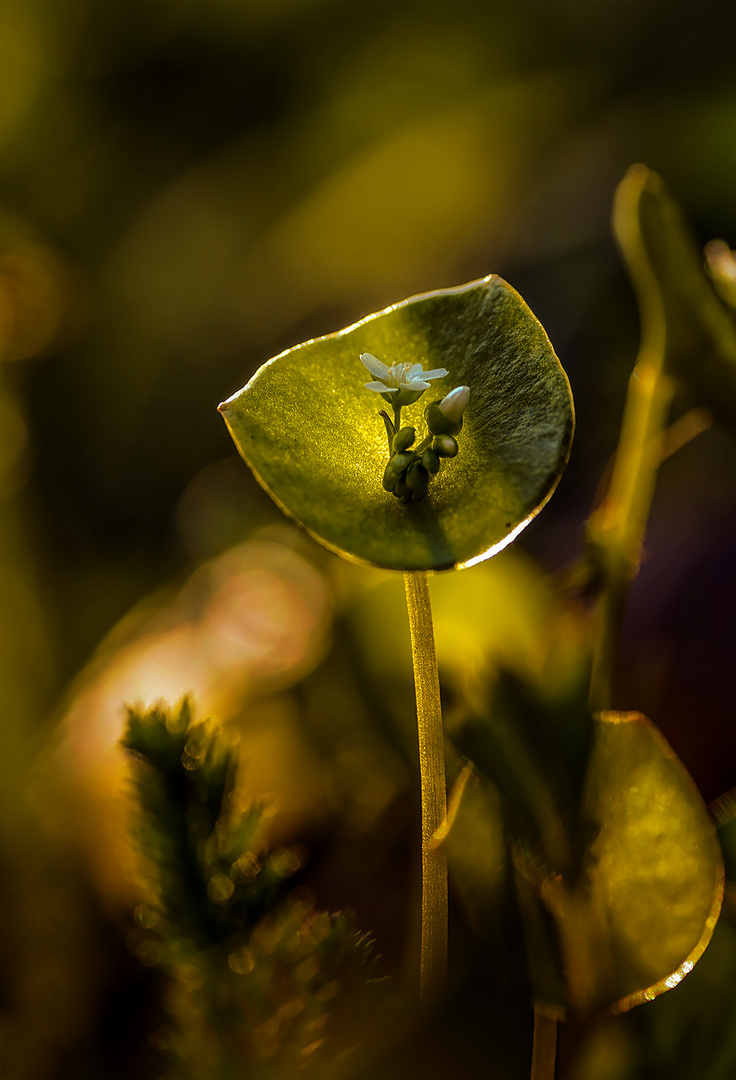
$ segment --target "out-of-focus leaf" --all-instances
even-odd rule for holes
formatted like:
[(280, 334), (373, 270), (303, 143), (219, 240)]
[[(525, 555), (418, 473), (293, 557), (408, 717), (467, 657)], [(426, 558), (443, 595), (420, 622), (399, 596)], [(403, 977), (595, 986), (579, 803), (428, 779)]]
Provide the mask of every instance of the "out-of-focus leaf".
[(569, 880), (577, 880), (584, 855), (578, 837), (581, 824), (581, 799), (594, 732), (594, 722), (587, 704), (589, 665), (580, 661), (557, 686), (550, 676), (539, 686), (505, 668), (496, 680), (491, 706), (465, 720), (452, 735), (458, 750), (474, 762), (483, 775), (495, 785), (502, 799), (504, 820), (513, 840)]
[[(503, 892), (509, 887), (509, 865), (504, 872), (505, 850), (513, 860), (519, 912), (525, 926), (530, 980), (537, 1002), (555, 1016), (584, 1015), (606, 1009), (621, 1013), (676, 986), (693, 967), (711, 938), (720, 911), (723, 889), (723, 862), (714, 826), (693, 782), (662, 736), (640, 713), (604, 713), (597, 717), (582, 799), (577, 836), (561, 837), (560, 822), (551, 822), (548, 831), (540, 827), (536, 844), (528, 828), (529, 819), (547, 806), (551, 814), (553, 807), (544, 776), (537, 772), (501, 791), (501, 803), (473, 797), (467, 809), (458, 812), (447, 843), (450, 859), (475, 924), (484, 918), (497, 927)], [(559, 852), (581, 845), (578, 876), (559, 867)], [(512, 805), (514, 799), (531, 801), (531, 808)], [(503, 946), (504, 935), (489, 928)]]
[(568, 911), (566, 899), (557, 915), (568, 969), (568, 992), (575, 1006), (577, 995), (570, 978), (575, 966), (586, 966), (587, 1008), (609, 1007), (623, 1012), (674, 987), (691, 970), (710, 940), (720, 911), (723, 891), (723, 863), (714, 825), (691, 778), (659, 732), (639, 713), (605, 713), (599, 716), (583, 802), (584, 815), (594, 832), (588, 849), (587, 880), (580, 883)]
[(617, 189), (614, 206), (613, 228), (636, 289), (642, 324), (642, 344), (664, 349), (664, 368), (685, 385), (697, 404), (707, 407), (718, 419), (732, 427), (736, 426), (736, 322), (722, 302), (703, 268), (703, 260), (680, 209), (660, 177), (643, 165), (635, 165), (629, 170)]
[(704, 251), (706, 269), (721, 300), (731, 309), (736, 309), (736, 257), (732, 249), (722, 240), (714, 239), (707, 244)]
[[(556, 486), (569, 454), (574, 421), (570, 385), (543, 329), (518, 293), (498, 277), (492, 276), (467, 285), (410, 298), (339, 332), (296, 346), (263, 365), (246, 387), (220, 406), (239, 451), (277, 503), (332, 552), (391, 569), (442, 569), (478, 561), (504, 546), (538, 512)], [(382, 476), (386, 461), (385, 433), (374, 395), (362, 388), (366, 380), (358, 357), (368, 351), (388, 363), (420, 362), (427, 368), (446, 367), (450, 374), (435, 384), (440, 394), (462, 383), (472, 387), (458, 454), (432, 481), (427, 499), (407, 506), (382, 489)], [(404, 422), (419, 424), (426, 399), (406, 409)]]
[(732, 789), (720, 797), (710, 808), (712, 814), (717, 827), (719, 841), (722, 849), (725, 869), (725, 876), (729, 883), (736, 883), (736, 789)]

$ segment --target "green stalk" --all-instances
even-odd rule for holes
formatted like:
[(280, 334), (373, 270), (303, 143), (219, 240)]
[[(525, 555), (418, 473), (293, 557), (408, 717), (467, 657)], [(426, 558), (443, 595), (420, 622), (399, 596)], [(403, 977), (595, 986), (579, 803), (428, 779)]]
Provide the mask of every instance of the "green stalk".
[(596, 547), (602, 573), (602, 591), (596, 616), (596, 635), (590, 697), (591, 705), (595, 710), (610, 708), (613, 674), (628, 587), (638, 571), (641, 550), (663, 450), (664, 427), (672, 398), (672, 382), (662, 371), (661, 365), (645, 354), (640, 357), (630, 378), (621, 435), (609, 491), (603, 506), (590, 521), (591, 539)]
[(534, 1028), (531, 1073), (530, 1080), (554, 1080), (556, 1060), (557, 1028), (557, 1022), (542, 1014), (539, 1010), (535, 1008), (534, 1015)]
[(446, 819), (446, 788), (443, 731), (438, 670), (435, 647), (430, 594), (427, 573), (406, 571), (404, 578), (411, 642), (417, 710), (421, 794), (422, 842), (422, 910), (420, 956), (420, 999), (426, 1000), (436, 996), (444, 984), (447, 962), (447, 932), (448, 910), (447, 865), (444, 847), (433, 842), (434, 835)]
[(663, 455), (665, 426), (673, 395), (672, 381), (665, 370), (667, 327), (663, 297), (642, 236), (638, 209), (639, 187), (621, 185), (614, 206), (613, 226), (637, 294), (642, 328), (639, 354), (629, 382), (621, 432), (607, 498), (588, 524), (590, 540), (597, 553), (602, 580), (602, 591), (597, 613), (590, 700), (592, 709), (599, 710), (611, 707), (612, 680), (629, 583), (636, 575), (658, 471)]

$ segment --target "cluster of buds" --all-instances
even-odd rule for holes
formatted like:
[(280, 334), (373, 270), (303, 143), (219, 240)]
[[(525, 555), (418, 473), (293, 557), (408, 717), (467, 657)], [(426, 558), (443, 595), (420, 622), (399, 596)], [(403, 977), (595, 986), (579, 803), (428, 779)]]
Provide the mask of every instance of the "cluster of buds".
[(429, 434), (415, 446), (416, 427), (401, 425), (400, 416), (402, 405), (413, 404), (429, 387), (429, 380), (447, 375), (446, 368), (425, 372), (420, 364), (400, 364), (388, 367), (370, 354), (361, 354), (361, 360), (377, 381), (365, 385), (393, 405), (394, 419), (381, 409), (388, 439), (390, 457), (384, 472), (383, 487), (404, 502), (418, 502), (426, 497), (431, 476), (438, 473), (442, 459), (456, 457), (459, 448), (456, 437), (462, 428), (464, 411), (470, 397), (470, 387), (458, 386), (440, 400), (430, 403), (424, 411)]

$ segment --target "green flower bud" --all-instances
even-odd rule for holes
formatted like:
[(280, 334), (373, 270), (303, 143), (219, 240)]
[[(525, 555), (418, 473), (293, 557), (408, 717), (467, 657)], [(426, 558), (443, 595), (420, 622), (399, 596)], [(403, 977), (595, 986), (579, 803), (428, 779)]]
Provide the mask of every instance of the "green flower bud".
[(412, 452), (402, 451), (392, 456), (387, 467), (397, 477), (401, 476), (417, 456)]
[(393, 493), (398, 497), (403, 498), (407, 500), (411, 498), (411, 490), (408, 486), (405, 480), (399, 480)]
[(470, 395), (470, 388), (464, 385), (454, 387), (441, 401), (430, 404), (425, 413), (430, 431), (436, 435), (442, 434), (455, 435), (462, 429), (463, 421), (463, 414), (467, 406)]
[(451, 435), (457, 433), (462, 422), (459, 424), (445, 414), (439, 405), (439, 402), (431, 402), (425, 411), (425, 418), (430, 432), (434, 435), (447, 434)]
[(428, 472), (419, 461), (415, 461), (409, 468), (406, 475), (406, 483), (412, 490), (424, 487), (426, 491), (428, 480)]
[(390, 461), (384, 472), (383, 479), (383, 486), (386, 491), (393, 492), (398, 481), (398, 477), (392, 470)]
[(458, 443), (453, 437), (442, 433), (434, 438), (432, 444), (432, 448), (439, 457), (452, 458), (456, 456), (458, 452)]
[(394, 451), (398, 452), (407, 450), (414, 441), (416, 429), (410, 426), (404, 426), (394, 436), (392, 442), (392, 447)]
[(427, 471), (431, 474), (435, 474), (439, 471), (440, 465), (440, 459), (436, 452), (433, 449), (429, 448), (424, 451), (421, 460), (422, 464)]

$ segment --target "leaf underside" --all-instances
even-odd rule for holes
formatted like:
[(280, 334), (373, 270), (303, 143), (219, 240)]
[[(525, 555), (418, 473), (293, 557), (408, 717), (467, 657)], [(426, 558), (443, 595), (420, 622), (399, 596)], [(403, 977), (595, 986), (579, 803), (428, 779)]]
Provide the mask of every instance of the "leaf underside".
[[(568, 381), (543, 328), (518, 293), (495, 275), (470, 284), (410, 298), (339, 332), (293, 347), (262, 366), (247, 385), (220, 407), (240, 453), (274, 500), (318, 541), (337, 554), (381, 567), (404, 570), (444, 569), (481, 560), (503, 547), (541, 508), (554, 490), (568, 458), (574, 425), (573, 405)], [(368, 377), (358, 357), (368, 351), (386, 363), (422, 363), (425, 369), (446, 367), (450, 374), (434, 383), (418, 403), (403, 410), (402, 421), (424, 430), (422, 416), (425, 405), (461, 383), (472, 387), (458, 453), (432, 480), (426, 500), (406, 505), (382, 489), (382, 475), (387, 459), (385, 429), (378, 411), (386, 406), (380, 396), (363, 388)]]

